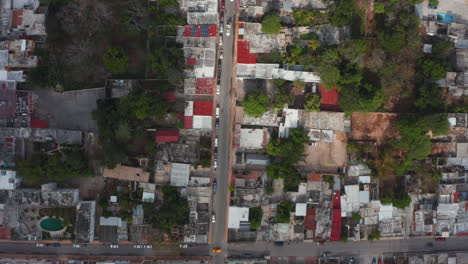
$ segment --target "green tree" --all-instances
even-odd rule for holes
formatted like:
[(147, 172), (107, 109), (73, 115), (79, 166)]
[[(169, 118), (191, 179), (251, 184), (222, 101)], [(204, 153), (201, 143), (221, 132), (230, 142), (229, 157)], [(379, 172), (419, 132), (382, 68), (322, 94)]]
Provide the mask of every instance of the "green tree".
[(120, 98), (119, 109), (122, 113), (126, 113), (140, 120), (147, 119), (151, 117), (161, 117), (167, 113), (169, 106), (166, 100), (159, 96), (133, 95), (129, 95)]
[(278, 223), (289, 223), (290, 221), (290, 212), (292, 212), (293, 208), (293, 204), (288, 201), (281, 201), (277, 206), (277, 212), (276, 219)]
[(278, 33), (281, 27), (281, 20), (279, 15), (272, 13), (271, 14), (265, 15), (262, 21), (261, 30), (263, 33), (270, 34), (274, 34)]
[(247, 114), (255, 117), (259, 117), (263, 115), (264, 113), (268, 111), (268, 109), (269, 99), (267, 95), (259, 92), (260, 91), (256, 91), (248, 94), (243, 102), (244, 110)]
[(406, 35), (404, 29), (400, 28), (396, 28), (396, 30), (388, 31), (383, 31), (378, 34), (378, 38), (380, 44), (384, 50), (390, 53), (396, 53), (398, 52), (405, 47), (406, 43)]
[(446, 135), (449, 133), (449, 129), (450, 125), (448, 121), (447, 115), (444, 113), (440, 114), (436, 114), (424, 116), (421, 122), (427, 127), (427, 129), (431, 131), (434, 136)]
[(341, 78), (340, 69), (332, 65), (325, 63), (319, 66), (318, 71), (318, 72), (322, 82), (325, 84), (326, 88), (330, 90), (331, 89), (335, 88)]
[(442, 90), (437, 84), (433, 83), (427, 83), (417, 87), (416, 94), (416, 99), (414, 104), (419, 112), (426, 113), (430, 113), (443, 111), (445, 108), (445, 102), (444, 98), (442, 94)]
[(447, 71), (446, 68), (445, 64), (439, 61), (428, 58), (426, 58), (419, 61), (419, 68), (420, 66), (422, 72), (425, 76), (434, 80), (439, 80), (444, 78)]
[(383, 104), (385, 99), (382, 90), (378, 88), (374, 88), (369, 84), (362, 85), (351, 85), (345, 88), (340, 92), (339, 103), (340, 101), (340, 106), (345, 113), (350, 114), (354, 112), (373, 112), (378, 110)]
[(108, 71), (114, 74), (119, 74), (127, 72), (127, 70), (129, 59), (127, 55), (125, 53), (122, 47), (118, 47), (114, 46), (115, 47), (109, 47), (106, 51), (103, 56), (104, 65)]
[(351, 219), (353, 222), (357, 222), (361, 220), (361, 216), (360, 213), (353, 213)]
[(328, 8), (330, 8), (329, 15), (329, 20), (331, 25), (339, 27), (351, 24), (352, 19), (356, 8), (355, 4), (356, 2), (352, 0), (339, 0), (337, 1), (333, 1), (333, 4)]
[(249, 218), (250, 226), (252, 230), (257, 230), (258, 227), (260, 227), (263, 214), (263, 211), (261, 207), (254, 207), (249, 209)]
[(411, 198), (407, 192), (399, 191), (400, 192), (396, 192), (393, 198), (393, 206), (401, 209), (405, 209), (407, 207), (411, 204)]
[(311, 94), (307, 94), (305, 97), (304, 109), (308, 111), (319, 111), (320, 109), (321, 99), (319, 95), (310, 93)]
[(25, 184), (35, 186), (52, 181), (55, 182), (63, 182), (77, 177), (89, 175), (89, 170), (86, 158), (82, 151), (74, 150), (67, 150), (50, 155), (43, 153), (35, 153), (25, 160), (18, 163), (17, 171), (23, 179)]
[[(181, 196), (177, 188), (169, 185), (165, 185), (162, 190), (163, 192), (163, 203), (159, 210), (155, 212), (145, 212), (145, 214), (152, 215), (152, 226), (168, 233), (169, 233), (174, 226), (179, 225), (183, 225), (187, 223), (189, 216), (189, 212), (188, 203), (186, 199)], [(154, 205), (152, 208), (154, 209)]]
[(368, 235), (368, 240), (380, 240), (381, 236), (381, 234), (379, 230), (375, 229)]

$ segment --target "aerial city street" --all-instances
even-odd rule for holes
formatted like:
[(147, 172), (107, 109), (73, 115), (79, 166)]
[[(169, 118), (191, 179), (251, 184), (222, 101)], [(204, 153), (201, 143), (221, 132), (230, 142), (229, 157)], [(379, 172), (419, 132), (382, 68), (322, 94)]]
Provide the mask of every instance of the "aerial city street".
[(260, 0), (0, 0), (0, 264), (170, 263), (257, 264), (303, 263), (315, 264), (468, 264), (468, 2), (464, 0)]

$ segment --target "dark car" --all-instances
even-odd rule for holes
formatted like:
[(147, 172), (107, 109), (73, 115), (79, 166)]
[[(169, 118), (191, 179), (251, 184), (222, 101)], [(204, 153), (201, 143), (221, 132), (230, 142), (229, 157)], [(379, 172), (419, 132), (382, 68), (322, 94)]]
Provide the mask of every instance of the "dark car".
[(213, 187), (213, 192), (216, 193), (217, 191), (217, 184), (218, 183), (214, 182)]
[(435, 241), (446, 241), (446, 238), (441, 237), (437, 237), (436, 239), (435, 237)]
[(225, 9), (225, 1), (223, 0), (221, 0), (220, 9), (220, 11), (224, 11)]
[(216, 128), (219, 128), (219, 119), (216, 119), (215, 126), (216, 124)]
[(222, 11), (220, 13), (220, 21), (224, 21), (224, 13), (226, 12)]
[(280, 242), (274, 242), (274, 245), (277, 246), (281, 247), (284, 246), (284, 242), (278, 241)]

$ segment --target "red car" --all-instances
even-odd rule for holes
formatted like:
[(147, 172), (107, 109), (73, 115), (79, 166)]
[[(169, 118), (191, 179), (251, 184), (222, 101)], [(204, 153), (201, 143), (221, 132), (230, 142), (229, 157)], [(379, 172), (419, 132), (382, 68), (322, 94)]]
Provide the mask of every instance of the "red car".
[(434, 241), (444, 241), (447, 239), (442, 237), (438, 237), (434, 239), (436, 240)]
[(223, 0), (221, 0), (220, 5), (220, 11), (224, 11), (225, 9), (225, 1)]
[(220, 14), (220, 20), (221, 22), (224, 21), (224, 11), (221, 11)]

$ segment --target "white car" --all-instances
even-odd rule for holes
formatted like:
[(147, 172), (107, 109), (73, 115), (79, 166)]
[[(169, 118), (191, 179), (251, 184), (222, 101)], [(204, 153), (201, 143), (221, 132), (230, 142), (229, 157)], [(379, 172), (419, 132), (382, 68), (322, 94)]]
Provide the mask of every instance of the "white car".
[(212, 218), (212, 223), (215, 223), (216, 221), (215, 215), (213, 213)]
[(214, 146), (217, 147), (218, 145), (218, 138), (216, 137), (214, 142)]
[(79, 244), (73, 244), (72, 247), (75, 248), (79, 248), (82, 246)]
[(45, 244), (41, 243), (36, 243), (36, 247), (45, 247)]
[(225, 32), (226, 36), (230, 36), (230, 30), (228, 27), (226, 30), (226, 34)]
[(143, 248), (143, 245), (137, 245), (139, 244), (135, 245), (134, 244), (134, 248), (139, 249)]
[(217, 85), (216, 92), (217, 95), (220, 95), (220, 85)]
[(216, 107), (216, 118), (219, 118), (220, 108), (218, 107)]
[(119, 248), (119, 246), (115, 244), (111, 244), (110, 247), (111, 249), (115, 249)]
[(180, 244), (179, 247), (182, 248), (188, 248), (188, 245), (186, 244)]
[(152, 245), (144, 245), (144, 248), (151, 249), (152, 247)]

